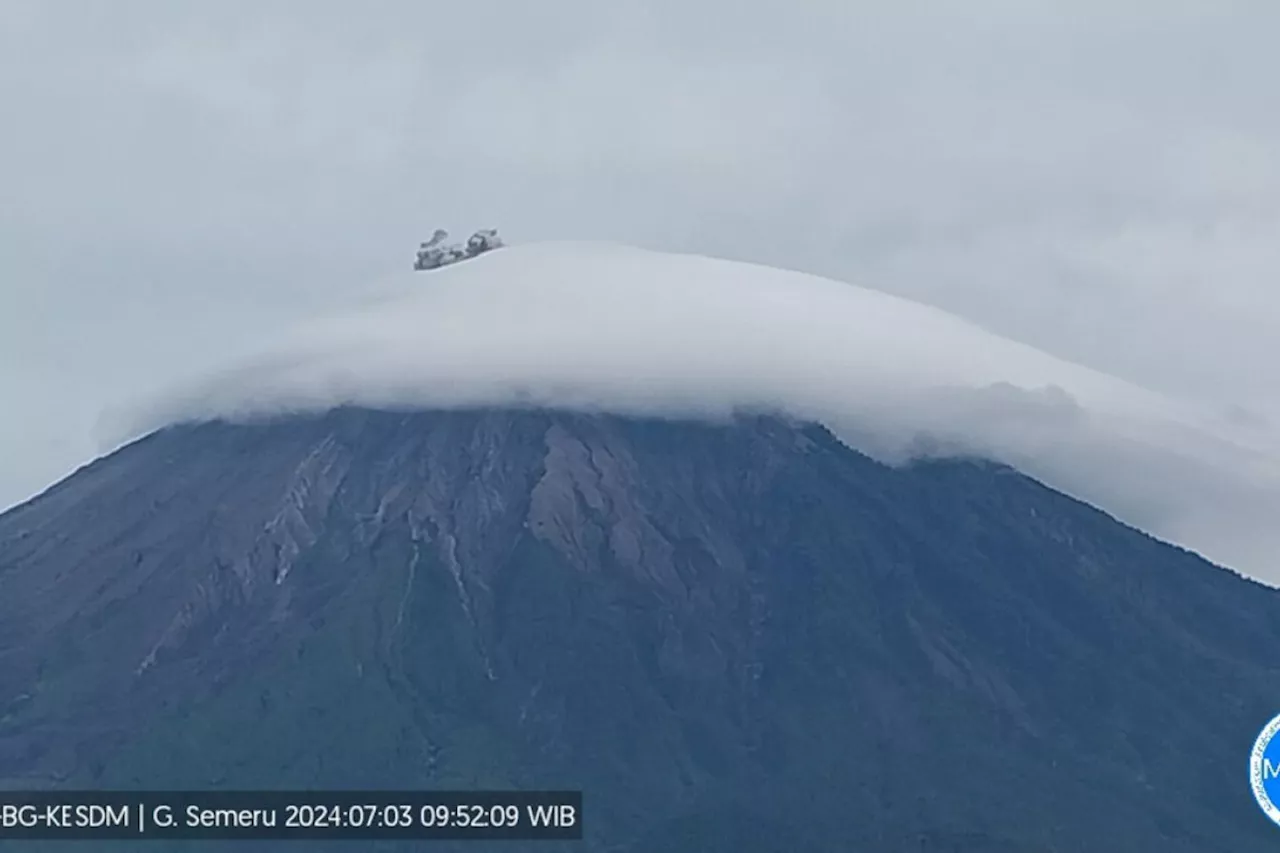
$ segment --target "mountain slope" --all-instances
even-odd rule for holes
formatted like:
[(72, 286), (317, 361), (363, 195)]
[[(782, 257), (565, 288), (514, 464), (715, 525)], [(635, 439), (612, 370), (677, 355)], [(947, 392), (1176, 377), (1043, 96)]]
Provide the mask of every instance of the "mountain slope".
[(765, 416), (702, 424), (537, 410), (403, 412), (346, 409), (247, 425), (212, 423), (167, 428), (97, 462), (0, 520), (0, 776), (6, 784), (129, 787), (583, 787), (590, 850), (1252, 851), (1275, 845), (1274, 831), (1253, 808), (1242, 770), (1253, 735), (1280, 705), (1278, 594), (1130, 529), (1001, 465), (961, 460), (888, 468), (850, 450), (821, 428)]

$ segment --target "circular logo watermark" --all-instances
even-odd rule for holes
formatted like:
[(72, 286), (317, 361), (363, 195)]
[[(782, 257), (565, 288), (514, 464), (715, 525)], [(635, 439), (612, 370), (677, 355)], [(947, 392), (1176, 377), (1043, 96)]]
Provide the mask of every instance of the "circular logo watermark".
[(1280, 826), (1280, 736), (1280, 716), (1276, 716), (1265, 726), (1256, 739), (1250, 758), (1250, 783), (1255, 798), (1259, 806), (1272, 821)]

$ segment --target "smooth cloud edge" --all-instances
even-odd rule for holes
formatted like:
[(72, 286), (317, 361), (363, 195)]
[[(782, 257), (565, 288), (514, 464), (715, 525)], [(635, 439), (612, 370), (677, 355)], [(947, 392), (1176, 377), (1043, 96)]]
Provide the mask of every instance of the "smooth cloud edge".
[[(937, 456), (975, 456), (1006, 464), (1152, 534), (1271, 584), (1280, 574), (1270, 561), (1280, 537), (1265, 530), (1280, 511), (1280, 466), (1275, 455), (1206, 428), (1185, 405), (995, 336), (933, 308), (817, 277), (697, 256), (678, 256), (604, 244), (561, 243), (510, 249), (393, 287), (348, 314), (308, 323), (217, 371), (104, 414), (98, 434), (112, 447), (172, 423), (220, 419), (244, 422), (351, 406), (391, 409), (515, 406), (722, 421), (742, 412), (772, 411), (823, 424), (852, 448), (894, 465)], [(832, 317), (808, 313), (807, 299), (829, 308), (853, 295), (858, 309), (876, 316), (853, 318), (845, 350), (832, 335)], [(881, 321), (916, 323), (949, 340), (898, 341), (893, 329), (873, 328)], [(904, 367), (876, 366), (877, 347), (889, 343), (912, 363)], [(777, 347), (742, 338), (763, 329), (779, 334)], [(999, 378), (999, 359), (1009, 359), (1010, 380)], [(686, 312), (652, 309), (665, 298)], [(612, 298), (628, 316), (609, 314)]]

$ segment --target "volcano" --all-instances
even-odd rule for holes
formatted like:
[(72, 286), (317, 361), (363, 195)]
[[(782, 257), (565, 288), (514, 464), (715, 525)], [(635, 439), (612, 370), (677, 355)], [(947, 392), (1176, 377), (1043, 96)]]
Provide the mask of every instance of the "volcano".
[(765, 411), (697, 421), (510, 406), (414, 411), (345, 407), (237, 423), (218, 420), (165, 427), (91, 464), (0, 520), (0, 778), (7, 788), (581, 788), (586, 838), (562, 849), (604, 851), (1069, 851), (1271, 851), (1277, 832), (1253, 806), (1244, 770), (1254, 735), (1280, 706), (1280, 599), (1274, 591), (1129, 527), (1002, 464), (963, 458), (889, 466), (853, 450), (822, 426)]

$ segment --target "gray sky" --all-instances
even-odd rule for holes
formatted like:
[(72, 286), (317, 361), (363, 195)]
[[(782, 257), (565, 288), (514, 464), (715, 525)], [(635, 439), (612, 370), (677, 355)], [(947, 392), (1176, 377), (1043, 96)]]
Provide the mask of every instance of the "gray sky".
[(1280, 290), (1280, 57), (1274, 49), (1280, 6), (1269, 0), (1135, 3), (1015, 0), (917, 3), (679, 1), (437, 4), (81, 2), (7, 0), (0, 12), (0, 393), (0, 506), (23, 498), (97, 452), (92, 430), (99, 412), (343, 299), (348, 289), (404, 267), (431, 228), (499, 227), (509, 240), (602, 239), (765, 262), (834, 276), (935, 304), (1007, 336), (1157, 389), (1280, 414)]

